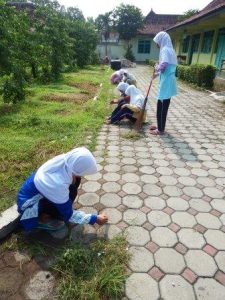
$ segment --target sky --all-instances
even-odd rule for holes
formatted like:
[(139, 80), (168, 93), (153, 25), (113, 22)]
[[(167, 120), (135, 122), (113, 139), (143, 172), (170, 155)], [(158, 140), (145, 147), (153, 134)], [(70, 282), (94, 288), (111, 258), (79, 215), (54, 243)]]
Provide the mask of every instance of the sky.
[(113, 9), (122, 3), (127, 4), (133, 5), (141, 9), (144, 16), (148, 14), (152, 8), (155, 13), (162, 14), (181, 14), (186, 11), (190, 9), (201, 9), (211, 2), (211, 0), (122, 0), (124, 1), (118, 0), (113, 0), (109, 1), (105, 0), (58, 0), (61, 5), (68, 7), (70, 6), (79, 8), (83, 13), (86, 18), (91, 17), (96, 18), (99, 14), (103, 14)]

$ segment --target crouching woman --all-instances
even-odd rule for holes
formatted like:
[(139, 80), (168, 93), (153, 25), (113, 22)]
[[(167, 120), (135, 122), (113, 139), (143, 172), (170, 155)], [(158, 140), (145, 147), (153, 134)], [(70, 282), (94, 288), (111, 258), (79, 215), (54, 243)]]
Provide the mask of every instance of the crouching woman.
[[(112, 115), (111, 120), (110, 118), (109, 123), (114, 124), (115, 124), (124, 119), (128, 119), (132, 122), (135, 123), (143, 107), (144, 103), (144, 97), (139, 89), (137, 89), (134, 85), (130, 85), (126, 90), (125, 92), (126, 96), (129, 96), (130, 100), (130, 102), (122, 105), (120, 109), (117, 113)], [(146, 111), (145, 111), (143, 119), (144, 122), (146, 118)]]
[(103, 214), (98, 215), (92, 214), (85, 214), (84, 212), (73, 209), (73, 202), (77, 194), (77, 190), (82, 176), (93, 174), (97, 172), (97, 168), (96, 161), (91, 152), (83, 146), (79, 148), (76, 148), (64, 154), (59, 155), (49, 160), (40, 167), (24, 182), (18, 193), (17, 202), (18, 210), (21, 215), (20, 221), (22, 226), (26, 231), (30, 231), (35, 228), (38, 228), (50, 230), (58, 230), (59, 228), (52, 225), (54, 220), (62, 220), (69, 228), (74, 226), (74, 224), (97, 224), (102, 225), (108, 221), (107, 216)]

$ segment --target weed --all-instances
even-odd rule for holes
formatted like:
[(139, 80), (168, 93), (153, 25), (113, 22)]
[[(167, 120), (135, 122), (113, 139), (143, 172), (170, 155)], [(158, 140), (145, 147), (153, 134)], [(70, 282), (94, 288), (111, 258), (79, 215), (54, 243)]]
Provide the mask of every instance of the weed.
[(129, 255), (126, 249), (127, 244), (125, 238), (120, 236), (109, 241), (101, 240), (94, 243), (89, 246), (76, 245), (66, 249), (61, 253), (59, 255), (53, 268), (59, 274), (58, 293), (59, 299), (70, 300), (70, 299), (89, 300), (114, 299), (120, 297), (123, 293), (123, 288), (126, 277), (126, 266), (129, 260)]
[(122, 133), (122, 138), (136, 141), (137, 140), (138, 140), (143, 137), (141, 134), (134, 130), (131, 131), (127, 133), (123, 134)]

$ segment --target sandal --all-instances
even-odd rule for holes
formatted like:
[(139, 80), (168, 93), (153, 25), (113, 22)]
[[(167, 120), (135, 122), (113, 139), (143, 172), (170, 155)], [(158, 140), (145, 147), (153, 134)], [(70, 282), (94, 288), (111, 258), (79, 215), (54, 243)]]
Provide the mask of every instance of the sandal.
[(38, 226), (35, 228), (45, 230), (50, 232), (54, 231), (58, 231), (63, 229), (65, 227), (65, 223), (57, 220), (53, 220), (53, 221), (46, 223), (38, 223)]
[(155, 125), (150, 125), (149, 130), (156, 130), (157, 128), (157, 126)]
[(155, 136), (158, 135), (164, 135), (164, 132), (161, 132), (157, 129), (153, 130), (150, 130), (150, 134), (155, 135)]

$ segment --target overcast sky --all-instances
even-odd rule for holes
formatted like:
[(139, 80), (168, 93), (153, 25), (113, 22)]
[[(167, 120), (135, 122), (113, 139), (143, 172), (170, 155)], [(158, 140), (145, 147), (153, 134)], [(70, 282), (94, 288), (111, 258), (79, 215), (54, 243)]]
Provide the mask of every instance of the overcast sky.
[(166, 14), (181, 14), (186, 11), (190, 9), (200, 9), (204, 8), (207, 4), (211, 2), (211, 0), (122, 0), (124, 1), (118, 0), (113, 0), (109, 1), (105, 0), (58, 0), (61, 5), (77, 7), (82, 11), (85, 17), (92, 17), (96, 18), (99, 14), (103, 14), (111, 10), (122, 3), (134, 5), (142, 10), (145, 17), (150, 11), (152, 7), (155, 13)]

